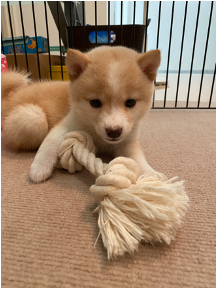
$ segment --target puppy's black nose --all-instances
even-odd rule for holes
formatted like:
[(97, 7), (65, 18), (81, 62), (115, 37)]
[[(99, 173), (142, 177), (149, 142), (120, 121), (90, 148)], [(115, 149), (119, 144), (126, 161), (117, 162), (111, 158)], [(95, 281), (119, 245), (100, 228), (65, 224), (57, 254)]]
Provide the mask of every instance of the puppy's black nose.
[(120, 137), (120, 136), (122, 132), (122, 128), (118, 126), (114, 127), (110, 127), (106, 128), (106, 132), (108, 136), (108, 137), (112, 138), (116, 138)]

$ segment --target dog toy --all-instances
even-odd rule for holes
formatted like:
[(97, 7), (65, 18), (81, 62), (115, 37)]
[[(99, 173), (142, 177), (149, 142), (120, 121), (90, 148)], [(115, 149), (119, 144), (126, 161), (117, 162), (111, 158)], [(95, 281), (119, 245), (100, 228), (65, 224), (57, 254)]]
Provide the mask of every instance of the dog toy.
[(128, 252), (132, 254), (138, 250), (138, 246), (141, 241), (153, 243), (158, 241), (160, 242), (164, 241), (168, 244), (173, 240), (189, 205), (189, 199), (184, 189), (183, 181), (177, 182), (177, 177), (168, 180), (166, 176), (161, 173), (152, 171), (143, 175), (139, 176), (139, 168), (136, 162), (130, 158), (120, 157), (114, 159), (108, 164), (103, 163), (101, 159), (95, 157), (95, 147), (92, 139), (90, 135), (84, 131), (68, 132), (59, 148), (58, 166), (65, 168), (71, 173), (81, 170), (83, 166), (97, 177), (95, 184), (90, 187), (90, 191), (93, 197), (99, 204), (95, 211), (99, 213), (98, 224), (104, 245), (107, 250), (108, 259), (123, 255)]
[[(1, 74), (3, 72), (7, 72), (8, 70), (8, 66), (6, 56), (3, 54), (1, 54)], [(3, 128), (3, 122), (1, 118), (1, 131)]]

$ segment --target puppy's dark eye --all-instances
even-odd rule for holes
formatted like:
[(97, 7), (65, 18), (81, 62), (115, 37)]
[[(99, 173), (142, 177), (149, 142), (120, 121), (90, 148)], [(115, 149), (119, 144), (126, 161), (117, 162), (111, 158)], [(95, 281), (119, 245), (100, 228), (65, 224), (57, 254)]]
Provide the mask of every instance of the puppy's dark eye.
[(136, 100), (134, 99), (129, 99), (125, 102), (125, 106), (130, 108), (134, 106), (135, 106), (136, 102)]
[(90, 100), (91, 107), (92, 106), (96, 108), (98, 108), (102, 106), (102, 104), (100, 100), (96, 99), (91, 99), (93, 100)]

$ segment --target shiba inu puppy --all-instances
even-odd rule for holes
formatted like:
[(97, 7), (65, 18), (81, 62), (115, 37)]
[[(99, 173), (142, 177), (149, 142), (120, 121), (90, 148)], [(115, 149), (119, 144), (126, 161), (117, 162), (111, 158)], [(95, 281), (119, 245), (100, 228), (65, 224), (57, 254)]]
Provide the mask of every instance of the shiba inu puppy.
[(96, 147), (99, 152), (111, 153), (115, 157), (120, 156), (129, 157), (135, 160), (138, 164), (140, 168), (140, 172), (144, 173), (152, 169), (146, 161), (141, 148), (138, 142), (138, 134), (140, 126), (140, 121), (150, 108), (152, 103), (152, 98), (154, 87), (153, 81), (156, 79), (157, 70), (160, 64), (160, 50), (153, 50), (144, 54), (140, 54), (130, 49), (123, 47), (111, 47), (103, 46), (84, 54), (76, 50), (68, 49), (66, 62), (69, 78), (69, 95), (71, 103), (71, 108), (66, 117), (51, 130), (41, 145), (31, 166), (30, 173), (31, 180), (36, 183), (44, 181), (51, 176), (53, 169), (56, 165), (59, 146), (63, 140), (65, 134), (71, 131), (83, 130), (91, 134)]

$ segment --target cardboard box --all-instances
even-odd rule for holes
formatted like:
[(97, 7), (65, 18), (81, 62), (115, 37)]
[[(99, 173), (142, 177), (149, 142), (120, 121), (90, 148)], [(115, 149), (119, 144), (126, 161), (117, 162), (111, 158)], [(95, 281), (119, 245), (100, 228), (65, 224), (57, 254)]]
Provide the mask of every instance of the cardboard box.
[[(28, 54), (37, 53), (36, 44), (36, 37), (33, 37), (25, 36), (26, 51)], [(21, 53), (25, 53), (25, 48), (23, 36), (19, 36), (21, 37), (14, 37), (15, 52), (18, 54)], [(48, 46), (47, 39), (43, 37), (39, 36), (37, 37), (38, 47), (38, 52), (41, 53), (47, 53), (48, 51)], [(5, 38), (3, 39), (4, 53), (5, 55), (9, 54), (13, 54), (14, 52), (12, 40), (11, 38)], [(2, 46), (1, 49), (1, 50), (3, 54)]]
[[(39, 78), (38, 62), (37, 58), (37, 54), (27, 54), (29, 72), (31, 73), (30, 78), (34, 80), (38, 80)], [(48, 68), (50, 64), (49, 61), (49, 55), (47, 54), (39, 54), (39, 65), (41, 77), (41, 79), (49, 79), (49, 77)], [(17, 54), (16, 56), (18, 69), (27, 71), (26, 60), (25, 54)], [(14, 69), (15, 67), (15, 63), (14, 54), (12, 55), (6, 55), (8, 66), (10, 70), (10, 68)], [(56, 55), (51, 55), (51, 65), (61, 65), (61, 61), (60, 56)], [(62, 55), (62, 65), (65, 65), (65, 61), (66, 57)]]

